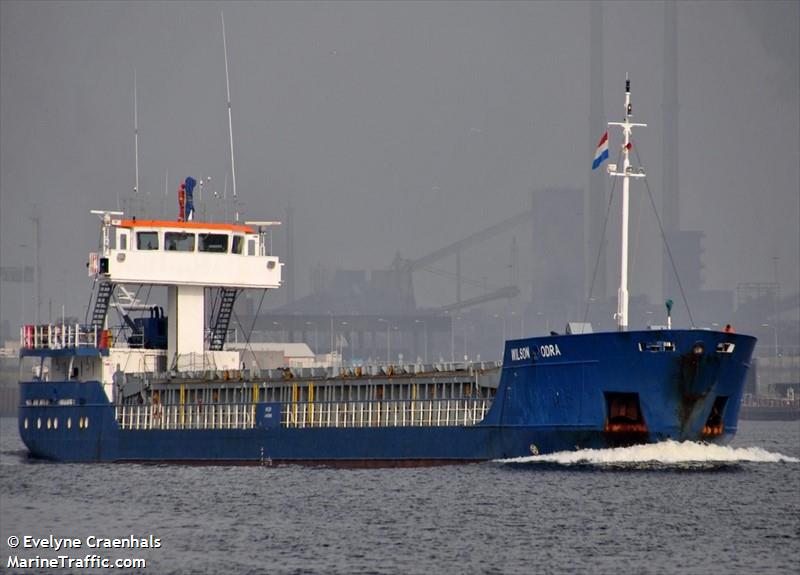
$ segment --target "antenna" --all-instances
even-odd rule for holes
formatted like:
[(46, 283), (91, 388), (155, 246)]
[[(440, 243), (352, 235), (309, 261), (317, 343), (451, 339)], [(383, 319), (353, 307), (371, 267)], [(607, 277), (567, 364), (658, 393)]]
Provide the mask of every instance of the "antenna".
[(228, 174), (226, 170), (224, 180), (223, 201), (224, 215), (224, 219), (227, 223), (228, 219), (228, 211), (227, 196), (228, 178)]
[(166, 204), (168, 197), (168, 188), (169, 174), (169, 170), (170, 169), (166, 168), (165, 173), (165, 194), (161, 202), (161, 213), (164, 214), (166, 213)]
[(135, 145), (135, 182), (134, 193), (138, 194), (139, 190), (139, 166), (138, 143), (138, 114), (137, 91), (137, 82), (136, 69), (134, 69), (134, 123)]
[(229, 123), (229, 134), (231, 158), (231, 166), (232, 186), (235, 209), (235, 221), (238, 222), (239, 220), (238, 206), (236, 205), (237, 199), (235, 171), (234, 150), (232, 130), (232, 120), (231, 103), (229, 79), (229, 74), (227, 50), (226, 37), (225, 30), (224, 15), (221, 11), (221, 16), (225, 65), (227, 100), (228, 117)]

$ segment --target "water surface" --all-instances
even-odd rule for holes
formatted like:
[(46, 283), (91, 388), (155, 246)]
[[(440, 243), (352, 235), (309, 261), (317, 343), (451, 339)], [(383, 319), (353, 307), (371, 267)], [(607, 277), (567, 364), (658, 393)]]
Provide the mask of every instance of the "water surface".
[(738, 436), (731, 447), (671, 443), (620, 450), (586, 451), (487, 463), (433, 468), (348, 470), (292, 466), (238, 467), (113, 464), (55, 464), (30, 461), (18, 436), (15, 419), (0, 420), (0, 527), (3, 571), (10, 555), (53, 557), (65, 553), (46, 549), (9, 549), (8, 536), (105, 537), (160, 537), (162, 548), (150, 550), (69, 550), (65, 554), (77, 557), (91, 552), (112, 557), (143, 557), (149, 564), (141, 573), (526, 573), (793, 573), (800, 561), (800, 422), (741, 422)]

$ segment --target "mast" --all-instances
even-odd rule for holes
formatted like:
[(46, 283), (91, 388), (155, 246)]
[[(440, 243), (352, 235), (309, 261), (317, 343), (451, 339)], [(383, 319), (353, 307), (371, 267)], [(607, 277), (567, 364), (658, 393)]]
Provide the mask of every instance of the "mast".
[(236, 183), (235, 170), (234, 151), (232, 129), (232, 121), (231, 102), (229, 80), (227, 49), (224, 20), (224, 15), (221, 11), (221, 16), (225, 65), (227, 100), (227, 105), (229, 125), (229, 134), (230, 146), (231, 164), (232, 186), (235, 209), (235, 222), (239, 221), (238, 205), (236, 204), (237, 200)]
[(629, 213), (629, 178), (645, 178), (644, 168), (633, 169), (630, 164), (631, 135), (633, 127), (644, 127), (648, 124), (630, 122), (632, 114), (630, 87), (630, 81), (626, 73), (625, 104), (624, 122), (609, 122), (609, 126), (618, 126), (622, 128), (623, 134), (623, 171), (618, 173), (616, 164), (609, 164), (608, 169), (609, 176), (622, 177), (623, 181), (623, 189), (621, 213), (621, 242), (620, 265), (620, 284), (618, 290), (618, 303), (616, 317), (619, 331), (626, 331), (629, 323), (628, 314), (628, 259)]
[(135, 145), (135, 184), (134, 191), (137, 195), (139, 191), (139, 166), (138, 143), (138, 114), (137, 91), (137, 86), (136, 69), (134, 69), (134, 123)]
[(31, 219), (34, 226), (34, 234), (33, 232), (35, 246), (34, 250), (35, 258), (34, 266), (35, 298), (34, 315), (36, 324), (40, 324), (41, 290), (41, 261), (40, 257), (41, 241), (40, 208), (38, 203), (33, 203)]

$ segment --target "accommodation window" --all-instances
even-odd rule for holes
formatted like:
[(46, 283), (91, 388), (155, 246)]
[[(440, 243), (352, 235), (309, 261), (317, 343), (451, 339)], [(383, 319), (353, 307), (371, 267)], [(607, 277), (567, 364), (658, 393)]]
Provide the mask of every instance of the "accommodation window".
[(201, 234), (199, 236), (199, 251), (204, 252), (227, 253), (228, 249), (228, 240), (229, 236), (225, 234)]
[(137, 250), (159, 250), (158, 232), (152, 231), (148, 231), (146, 232), (137, 232)]
[(244, 236), (234, 235), (232, 243), (232, 253), (237, 254), (242, 254), (243, 248)]
[(165, 232), (165, 244), (167, 252), (168, 251), (193, 252), (195, 245), (195, 236), (193, 233), (177, 232)]

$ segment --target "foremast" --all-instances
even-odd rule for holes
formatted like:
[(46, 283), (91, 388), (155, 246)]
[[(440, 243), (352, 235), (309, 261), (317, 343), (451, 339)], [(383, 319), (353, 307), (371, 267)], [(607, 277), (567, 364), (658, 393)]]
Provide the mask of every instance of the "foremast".
[(629, 184), (630, 178), (646, 178), (644, 168), (640, 167), (636, 169), (632, 168), (629, 157), (632, 146), (631, 137), (633, 127), (646, 127), (648, 124), (631, 122), (632, 114), (632, 109), (630, 89), (630, 81), (626, 73), (625, 104), (624, 122), (609, 122), (608, 126), (618, 126), (622, 128), (623, 136), (623, 145), (622, 149), (623, 161), (622, 171), (617, 171), (617, 164), (608, 164), (608, 174), (613, 177), (621, 177), (623, 182), (621, 216), (620, 282), (618, 290), (618, 301), (616, 316), (618, 331), (626, 331), (629, 323), (628, 304), (628, 257), (629, 235)]

